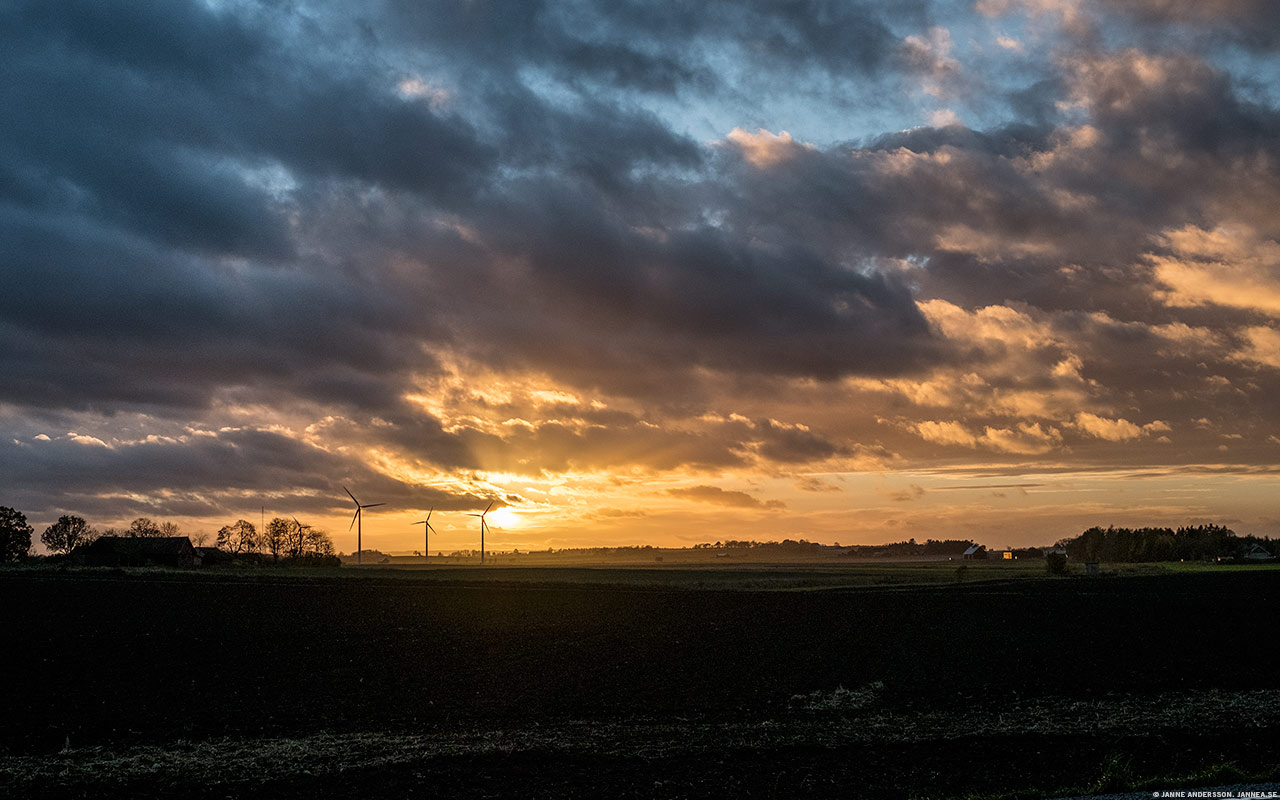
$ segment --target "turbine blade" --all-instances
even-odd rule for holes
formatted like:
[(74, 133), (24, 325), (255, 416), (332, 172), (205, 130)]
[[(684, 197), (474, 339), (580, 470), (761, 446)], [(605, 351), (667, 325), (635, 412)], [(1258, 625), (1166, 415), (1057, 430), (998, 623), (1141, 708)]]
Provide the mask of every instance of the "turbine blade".
[(435, 531), (433, 525), (432, 527), (428, 521), (427, 523), (424, 523), (427, 525), (427, 529), (434, 533)]
[(343, 486), (344, 492), (346, 492), (357, 505), (360, 503), (356, 499), (345, 486)]
[(386, 505), (385, 501), (384, 503), (380, 503), (368, 504), (362, 505), (361, 508), (369, 508)]
[(483, 513), (486, 514), (491, 510), (493, 506), (495, 501), (490, 501), (490, 502)]
[(356, 522), (360, 516), (360, 511), (358, 507), (357, 510), (349, 526), (349, 532), (353, 528)]
[(433, 506), (429, 511), (429, 512), (426, 519), (428, 522), (434, 510)]

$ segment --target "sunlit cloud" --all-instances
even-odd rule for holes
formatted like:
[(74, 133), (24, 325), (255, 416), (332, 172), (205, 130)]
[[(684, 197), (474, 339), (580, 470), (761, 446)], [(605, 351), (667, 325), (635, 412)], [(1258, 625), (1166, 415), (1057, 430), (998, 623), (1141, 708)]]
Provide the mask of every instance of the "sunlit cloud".
[(740, 128), (735, 128), (726, 135), (727, 140), (739, 148), (745, 160), (753, 166), (760, 168), (767, 168), (791, 158), (805, 149), (812, 150), (814, 146), (795, 141), (789, 132), (783, 130), (776, 134), (762, 128), (753, 134)]
[(1170, 255), (1151, 255), (1147, 257), (1162, 288), (1156, 291), (1156, 297), (1171, 305), (1186, 307), (1213, 304), (1259, 311), (1274, 316), (1280, 316), (1280, 243), (1263, 238), (1247, 226), (1235, 225), (1207, 230), (1191, 226), (1165, 233), (1160, 240), (1170, 251)]

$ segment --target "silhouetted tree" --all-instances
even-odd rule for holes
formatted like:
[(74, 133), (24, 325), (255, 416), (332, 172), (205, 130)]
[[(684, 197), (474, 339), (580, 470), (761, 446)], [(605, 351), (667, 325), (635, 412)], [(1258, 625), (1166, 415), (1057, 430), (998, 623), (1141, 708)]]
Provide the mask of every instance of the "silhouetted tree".
[(334, 556), (336, 552), (332, 541), (328, 534), (322, 530), (311, 528), (306, 531), (304, 548), (305, 552), (323, 556)]
[(148, 538), (155, 537), (159, 537), (163, 535), (160, 527), (150, 519), (145, 517), (141, 517), (134, 520), (129, 526), (128, 533), (130, 536)]
[(256, 527), (251, 522), (241, 519), (230, 525), (224, 526), (218, 531), (216, 542), (219, 549), (235, 554), (254, 552), (258, 546), (258, 537)]
[(1067, 568), (1068, 562), (1067, 556), (1056, 552), (1051, 552), (1046, 555), (1046, 570), (1049, 575), (1066, 575), (1068, 572)]
[(1256, 536), (1237, 537), (1234, 532), (1224, 526), (1203, 525), (1176, 529), (1162, 528), (1091, 528), (1076, 537), (1058, 542), (1073, 557), (1093, 561), (1122, 562), (1139, 562), (1233, 558), (1241, 556), (1253, 544), (1262, 542)]
[(165, 537), (175, 537), (180, 536), (180, 526), (176, 523), (166, 521), (159, 524), (158, 528), (160, 533), (157, 535)]
[(290, 542), (295, 536), (293, 530), (296, 526), (292, 521), (277, 516), (269, 522), (260, 540), (261, 549), (270, 554), (274, 559), (278, 559), (282, 553), (287, 554), (291, 551)]
[(60, 516), (57, 522), (47, 527), (40, 537), (43, 544), (51, 551), (58, 553), (70, 553), (75, 547), (92, 542), (98, 535), (82, 517), (71, 515)]
[(28, 524), (24, 514), (12, 508), (6, 507), (0, 507), (0, 563), (19, 560), (29, 553), (33, 528)]

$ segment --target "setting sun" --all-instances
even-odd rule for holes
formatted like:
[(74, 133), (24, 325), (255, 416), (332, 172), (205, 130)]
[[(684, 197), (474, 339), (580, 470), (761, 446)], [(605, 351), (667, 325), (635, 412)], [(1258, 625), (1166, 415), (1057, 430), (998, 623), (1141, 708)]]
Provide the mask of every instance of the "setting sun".
[(500, 529), (509, 528), (519, 528), (522, 522), (521, 515), (517, 510), (510, 507), (502, 507), (489, 512), (487, 518), (491, 527)]

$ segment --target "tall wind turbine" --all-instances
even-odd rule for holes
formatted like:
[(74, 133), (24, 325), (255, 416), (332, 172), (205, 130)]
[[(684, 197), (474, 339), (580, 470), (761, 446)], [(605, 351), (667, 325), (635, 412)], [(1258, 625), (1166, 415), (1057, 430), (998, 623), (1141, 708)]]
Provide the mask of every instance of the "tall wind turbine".
[(483, 513), (479, 514), (472, 513), (467, 515), (475, 517), (479, 517), (481, 528), (481, 565), (483, 565), (485, 560), (485, 543), (484, 538), (487, 531), (487, 522), (485, 517), (492, 508), (494, 501), (491, 501)]
[(429, 560), (429, 534), (435, 530), (429, 521), (434, 509), (430, 508), (426, 519), (412, 524), (424, 524), (424, 563)]
[(362, 511), (363, 509), (385, 505), (385, 503), (365, 504), (362, 505), (347, 488), (343, 486), (344, 490), (352, 500), (356, 508), (355, 514), (349, 529), (354, 525), (357, 530), (357, 564), (361, 564), (361, 552), (362, 548), (361, 539), (361, 529)]
[(297, 520), (296, 517), (292, 517), (293, 520), (298, 529), (298, 550), (297, 554), (300, 556), (303, 555), (305, 548), (305, 531), (310, 529), (314, 526), (308, 525), (304, 525)]

